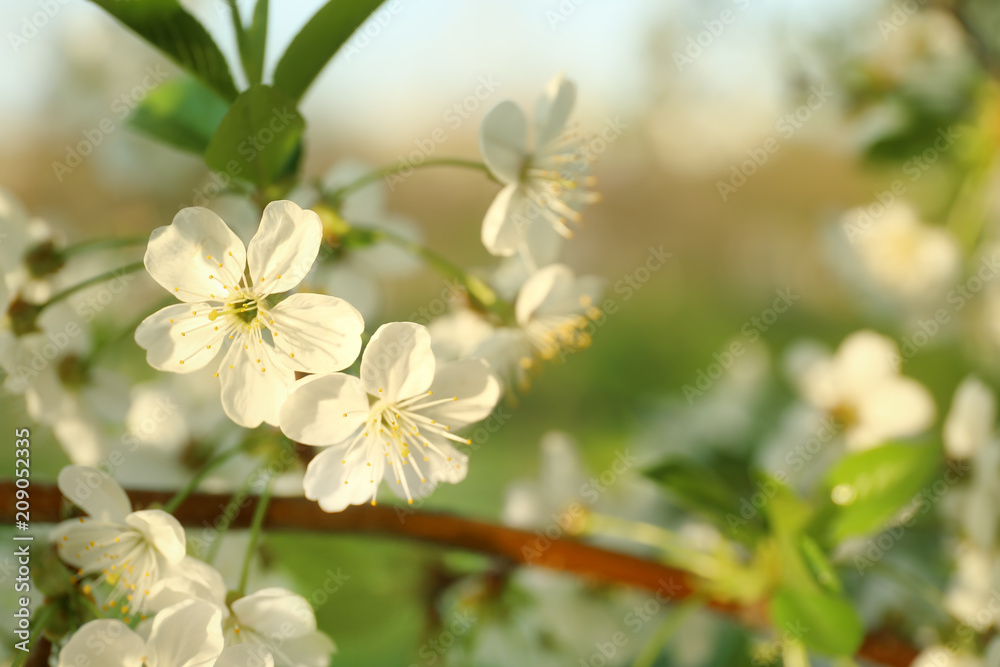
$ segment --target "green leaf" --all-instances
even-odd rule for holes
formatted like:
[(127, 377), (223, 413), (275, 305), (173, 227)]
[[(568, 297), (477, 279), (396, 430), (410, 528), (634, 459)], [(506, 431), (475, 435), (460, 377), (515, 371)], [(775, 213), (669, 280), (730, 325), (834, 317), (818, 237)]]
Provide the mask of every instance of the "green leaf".
[(748, 541), (763, 529), (763, 517), (759, 511), (749, 500), (758, 490), (751, 485), (742, 467), (743, 479), (736, 478), (724, 461), (713, 461), (711, 466), (686, 458), (678, 457), (662, 463), (655, 467), (645, 471), (645, 475), (658, 483), (684, 507), (723, 528), (729, 536)]
[(802, 535), (799, 539), (799, 548), (801, 556), (816, 582), (825, 588), (828, 592), (838, 594), (844, 590), (840, 580), (825, 554), (813, 539), (806, 535)]
[(199, 78), (229, 101), (238, 95), (226, 59), (205, 28), (175, 0), (145, 0), (124, 2), (120, 0), (91, 0), (96, 4), (160, 50), (176, 63)]
[(134, 128), (172, 146), (199, 154), (204, 154), (209, 142), (229, 108), (229, 104), (201, 82), (190, 77), (181, 77), (160, 85), (148, 95), (130, 116), (129, 123)]
[(243, 62), (244, 70), (250, 83), (258, 83), (262, 81), (265, 58), (268, 23), (269, 4), (268, 0), (257, 0), (254, 11), (251, 25), (246, 33), (245, 51), (243, 55)]
[(929, 482), (941, 463), (941, 449), (934, 442), (920, 445), (890, 444), (847, 456), (830, 470), (826, 479), (826, 485), (838, 507), (830, 519), (829, 535), (836, 543), (850, 536), (862, 535), (881, 528), (901, 510), (915, 500), (923, 487)]
[[(770, 478), (773, 490), (770, 499), (764, 507), (771, 533), (781, 557), (781, 577), (784, 585), (801, 591), (820, 592), (821, 586), (802, 549), (803, 531), (814, 513), (813, 508), (793, 492), (790, 488)], [(768, 477), (761, 480), (767, 481)]]
[(205, 159), (209, 166), (263, 188), (296, 171), (301, 155), (301, 140), (305, 124), (293, 101), (281, 91), (266, 85), (255, 84), (239, 95), (223, 119), (211, 140), (205, 154)]
[(783, 588), (776, 593), (771, 602), (771, 615), (772, 623), (784, 642), (798, 641), (818, 652), (833, 656), (854, 655), (863, 640), (864, 631), (860, 618), (848, 600), (828, 593), (807, 592), (792, 588)]
[(279, 61), (274, 73), (274, 86), (283, 90), (295, 100), (300, 99), (328, 62), (354, 32), (384, 0), (331, 0), (314, 15), (294, 38)]

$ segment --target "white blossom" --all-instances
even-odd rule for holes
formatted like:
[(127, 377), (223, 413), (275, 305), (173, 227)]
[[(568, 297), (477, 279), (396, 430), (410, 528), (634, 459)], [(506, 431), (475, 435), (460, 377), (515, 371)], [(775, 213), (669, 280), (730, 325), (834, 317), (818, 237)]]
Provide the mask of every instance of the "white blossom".
[(469, 359), (438, 366), (431, 349), (430, 335), (425, 326), (410, 323), (389, 323), (377, 329), (362, 356), (360, 379), (344, 374), (315, 375), (299, 381), (281, 411), (281, 430), (289, 437), (304, 444), (327, 447), (310, 462), (303, 483), (307, 499), (317, 500), (325, 511), (332, 512), (375, 499), (381, 479), (387, 475), (396, 482), (390, 488), (409, 501), (428, 495), (438, 482), (460, 482), (467, 473), (467, 457), (451, 443), (467, 444), (472, 442), (452, 431), (485, 418), (499, 400), (499, 384), (483, 360)]
[(155, 368), (183, 374), (209, 365), (228, 344), (228, 348), (216, 373), (221, 381), (223, 409), (234, 422), (252, 428), (263, 422), (277, 425), (277, 413), (297, 372), (335, 372), (353, 363), (359, 351), (363, 321), (360, 314), (347, 302), (332, 296), (296, 293), (273, 306), (269, 297), (295, 288), (310, 270), (318, 252), (322, 231), (318, 215), (285, 200), (267, 205), (258, 232), (246, 247), (221, 219), (205, 208), (188, 208), (179, 212), (171, 225), (154, 230), (144, 259), (150, 276), (184, 303), (165, 307), (142, 322), (135, 334), (137, 343), (147, 351), (147, 361)]
[(591, 157), (586, 154), (579, 133), (566, 125), (576, 98), (576, 87), (560, 73), (549, 82), (536, 108), (533, 144), (528, 144), (528, 122), (523, 110), (511, 101), (502, 101), (486, 113), (480, 128), (480, 147), (485, 162), (490, 171), (504, 186), (487, 211), (482, 225), (482, 242), (491, 254), (502, 256), (520, 254), (534, 266), (544, 264), (538, 257), (552, 257), (562, 238), (572, 238), (570, 223), (579, 223), (582, 219), (579, 209), (599, 198), (586, 188), (595, 182), (588, 174)]

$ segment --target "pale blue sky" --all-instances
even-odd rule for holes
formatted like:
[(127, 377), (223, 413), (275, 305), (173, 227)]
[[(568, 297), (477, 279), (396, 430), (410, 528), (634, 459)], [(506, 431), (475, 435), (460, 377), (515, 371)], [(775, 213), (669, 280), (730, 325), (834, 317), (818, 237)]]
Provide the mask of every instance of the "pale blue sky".
[[(486, 106), (505, 97), (531, 104), (550, 76), (561, 69), (580, 84), (580, 119), (592, 123), (617, 113), (632, 114), (647, 105), (656, 77), (678, 77), (675, 71), (658, 72), (649, 61), (652, 27), (664, 27), (663, 38), (682, 45), (702, 27), (702, 21), (728, 8), (738, 17), (685, 74), (699, 86), (722, 91), (728, 105), (742, 96), (753, 102), (747, 109), (772, 107), (768, 100), (781, 96), (783, 75), (773, 47), (777, 38), (785, 44), (805, 43), (864, 5), (856, 0), (845, 3), (818, 3), (813, 0), (717, 0), (713, 3), (672, 0), (507, 0), (500, 2), (444, 0), (394, 0), (382, 6), (382, 25), (360, 50), (340, 57), (326, 70), (304, 104), (307, 118), (324, 120), (315, 126), (345, 132), (380, 130), (371, 140), (387, 146), (412, 140), (416, 133), (440, 125), (443, 111), (473, 91), (480, 76), (492, 76), (502, 84)], [(0, 52), (0, 128), (5, 140), (28, 140), (24, 129), (49, 101), (62, 52), (59, 43), (69, 38), (85, 45), (96, 27), (108, 24), (99, 10), (83, 0), (64, 0), (54, 18), (15, 53), (10, 43), (10, 30), (20, 31), (26, 18), (41, 12), (41, 0), (7, 0), (0, 9), (7, 36)], [(271, 66), (296, 31), (321, 4), (322, 0), (272, 1), (269, 59)], [(232, 42), (228, 11), (223, 0), (184, 0), (231, 53)]]

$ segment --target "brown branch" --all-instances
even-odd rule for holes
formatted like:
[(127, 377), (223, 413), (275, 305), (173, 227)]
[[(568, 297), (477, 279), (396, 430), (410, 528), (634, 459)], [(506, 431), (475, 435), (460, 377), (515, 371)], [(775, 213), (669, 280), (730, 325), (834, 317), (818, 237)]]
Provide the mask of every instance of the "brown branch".
[[(682, 600), (694, 594), (698, 581), (690, 573), (655, 562), (596, 547), (568, 538), (549, 539), (534, 533), (445, 514), (413, 510), (408, 507), (380, 506), (353, 506), (340, 513), (324, 513), (316, 503), (302, 498), (271, 498), (264, 520), (264, 527), (274, 531), (312, 531), (399, 536), (439, 545), (475, 551), (504, 558), (512, 562), (569, 572), (598, 583), (626, 585), (667, 595), (674, 600)], [(220, 518), (220, 510), (231, 498), (226, 494), (192, 494), (173, 513), (187, 527), (215, 528)], [(917, 655), (917, 650), (894, 636), (881, 633), (867, 637), (858, 656), (891, 667), (907, 667)], [(31, 502), (32, 523), (55, 523), (65, 518), (62, 495), (55, 486), (32, 484), (30, 488)], [(707, 604), (716, 610), (752, 624), (760, 624), (760, 609), (748, 609), (725, 601), (713, 600)], [(15, 520), (14, 482), (0, 482), (0, 521), (7, 523)], [(128, 494), (136, 508), (165, 503), (172, 495), (166, 492), (130, 490)], [(258, 499), (249, 496), (240, 513), (231, 519), (231, 527), (247, 527)]]

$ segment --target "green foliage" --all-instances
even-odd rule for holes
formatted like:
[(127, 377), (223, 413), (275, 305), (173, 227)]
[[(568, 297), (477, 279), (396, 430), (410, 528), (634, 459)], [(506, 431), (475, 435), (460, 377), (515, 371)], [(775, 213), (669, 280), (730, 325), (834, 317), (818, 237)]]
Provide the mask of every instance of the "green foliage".
[(780, 557), (782, 582), (773, 599), (771, 609), (772, 621), (783, 642), (798, 641), (811, 648), (830, 655), (849, 655), (855, 652), (864, 636), (860, 619), (848, 599), (841, 594), (842, 587), (838, 577), (823, 552), (804, 532), (813, 517), (814, 508), (799, 498), (787, 487), (773, 480), (769, 480), (777, 489), (765, 508)]
[(150, 92), (129, 118), (130, 125), (156, 139), (180, 149), (200, 154), (205, 152), (212, 137), (229, 108), (229, 104), (198, 80), (188, 77), (180, 77), (164, 84)]
[(838, 508), (831, 513), (827, 527), (828, 537), (836, 543), (846, 538), (866, 534), (878, 529), (918, 496), (919, 492), (930, 480), (941, 463), (941, 449), (935, 442), (917, 445), (905, 444), (890, 444), (846, 456), (829, 471), (826, 478), (826, 488), (837, 497)]
[(119, 0), (91, 0), (157, 48), (179, 65), (199, 78), (229, 101), (238, 95), (226, 59), (205, 28), (175, 0), (143, 0), (139, 2), (123, 2)]
[(269, 10), (269, 0), (257, 0), (251, 24), (246, 32), (244, 47), (241, 56), (244, 70), (248, 79), (251, 84), (258, 83), (262, 81), (266, 47), (268, 14)]
[(209, 166), (264, 188), (296, 172), (301, 154), (301, 140), (305, 124), (293, 101), (281, 91), (266, 85), (254, 84), (238, 97), (222, 120), (205, 153), (205, 159)]
[(307, 23), (292, 41), (276, 67), (274, 74), (274, 85), (282, 90), (295, 100), (300, 99), (328, 62), (353, 33), (382, 2), (382, 0), (329, 0)]
[(864, 631), (860, 620), (849, 600), (824, 592), (806, 591), (787, 586), (776, 593), (771, 603), (771, 617), (776, 631), (787, 641), (800, 641), (808, 647), (825, 654), (837, 656), (854, 654), (863, 640)]
[[(757, 490), (747, 473), (744, 463), (716, 456), (707, 465), (685, 457), (675, 457), (645, 471), (646, 476), (655, 481), (684, 508), (715, 524), (727, 535), (739, 538), (750, 538), (763, 531), (763, 522), (755, 511), (748, 518), (744, 506)], [(734, 531), (737, 523), (739, 530)]]

